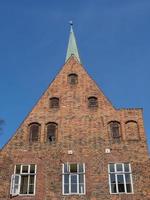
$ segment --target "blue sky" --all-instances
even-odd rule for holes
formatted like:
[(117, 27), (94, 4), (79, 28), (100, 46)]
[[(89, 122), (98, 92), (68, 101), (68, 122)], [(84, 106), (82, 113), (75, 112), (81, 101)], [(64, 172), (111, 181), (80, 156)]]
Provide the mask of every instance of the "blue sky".
[(148, 139), (149, 147), (150, 145), (150, 125), (149, 121), (150, 115), (150, 37), (150, 0), (85, 0), (69, 0), (12, 0), (0, 0), (0, 89), (1, 93), (0, 98), (0, 117), (4, 119), (3, 133), (0, 137), (0, 148), (4, 145), (12, 135), (52, 80), (64, 63), (68, 41), (69, 31), (68, 21), (73, 19), (74, 25), (74, 30), (76, 35), (80, 56), (83, 64), (93, 78), (102, 89), (106, 95), (117, 108), (127, 107), (139, 107), (144, 109), (144, 116), (145, 128)]

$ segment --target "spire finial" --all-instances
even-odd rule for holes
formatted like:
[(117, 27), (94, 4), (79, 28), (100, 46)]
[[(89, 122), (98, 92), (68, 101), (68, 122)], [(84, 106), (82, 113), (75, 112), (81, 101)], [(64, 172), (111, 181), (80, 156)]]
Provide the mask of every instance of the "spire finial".
[(73, 21), (71, 21), (73, 20), (69, 21), (70, 27), (70, 32), (73, 32)]
[(68, 46), (67, 51), (66, 57), (65, 61), (67, 61), (71, 55), (74, 55), (78, 60), (80, 63), (80, 59), (78, 51), (75, 37), (73, 29), (73, 22), (71, 21), (69, 21), (70, 27), (70, 33)]
[(71, 21), (73, 20), (69, 21), (70, 26), (73, 26), (73, 21)]

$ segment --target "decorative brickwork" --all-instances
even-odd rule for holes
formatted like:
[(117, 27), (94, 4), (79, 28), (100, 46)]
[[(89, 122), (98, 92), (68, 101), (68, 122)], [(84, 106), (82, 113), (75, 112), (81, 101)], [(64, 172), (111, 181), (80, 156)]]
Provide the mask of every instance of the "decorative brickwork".
[[(71, 56), (36, 105), (28, 115), (15, 134), (0, 152), (0, 200), (7, 200), (11, 199), (18, 200), (78, 200), (80, 199), (85, 200), (150, 200), (150, 158), (149, 160), (143, 122), (142, 109), (115, 109), (96, 84), (90, 77), (82, 66), (74, 56)], [(14, 172), (14, 166), (17, 164), (33, 164), (37, 165), (37, 169), (35, 195), (20, 195), (11, 197), (10, 192), (10, 184), (11, 176)], [(133, 194), (110, 194), (108, 174), (108, 163), (131, 163), (133, 182)], [(66, 163), (85, 163), (85, 183), (86, 191), (84, 195), (62, 195), (62, 166)], [(110, 131), (107, 125), (112, 121), (116, 121), (120, 123), (119, 127), (120, 131), (120, 138), (119, 142), (115, 142), (110, 135)], [(57, 133), (55, 137), (55, 142), (47, 142), (47, 124), (51, 122), (57, 124)], [(30, 143), (30, 134), (29, 125), (35, 122), (40, 125), (40, 129), (38, 139)], [(88, 98), (92, 96), (97, 97), (99, 105), (95, 108), (89, 108), (88, 103)], [(77, 74), (78, 78), (78, 83), (74, 85), (68, 83), (68, 74)], [(59, 98), (59, 107), (56, 109), (50, 107), (49, 100), (54, 97)]]

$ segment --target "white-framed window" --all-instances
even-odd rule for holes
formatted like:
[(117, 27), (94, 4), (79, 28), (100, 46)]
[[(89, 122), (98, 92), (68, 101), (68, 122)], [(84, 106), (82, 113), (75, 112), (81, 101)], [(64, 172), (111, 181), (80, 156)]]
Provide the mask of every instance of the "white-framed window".
[(62, 190), (64, 195), (78, 194), (82, 195), (85, 194), (85, 164), (81, 164), (81, 163), (78, 164), (74, 163), (70, 164), (66, 163), (67, 164), (63, 164), (62, 169)]
[(111, 163), (108, 165), (109, 179), (110, 193), (113, 194), (117, 194), (124, 193), (128, 194), (129, 193), (133, 193), (133, 185), (132, 176), (131, 165), (128, 163)]
[(33, 195), (35, 194), (35, 190), (36, 174), (36, 168), (37, 168), (35, 164), (25, 165), (18, 164), (20, 165), (15, 165), (14, 173), (11, 178), (11, 184), (10, 193), (12, 196), (21, 195)]

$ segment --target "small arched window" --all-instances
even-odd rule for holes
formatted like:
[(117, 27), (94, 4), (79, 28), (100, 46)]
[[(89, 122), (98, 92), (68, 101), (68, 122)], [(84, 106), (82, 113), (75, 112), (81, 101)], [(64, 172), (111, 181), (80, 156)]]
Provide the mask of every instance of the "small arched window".
[(78, 83), (78, 75), (74, 73), (70, 74), (68, 76), (68, 82), (72, 85), (74, 85)]
[(110, 126), (111, 136), (113, 139), (117, 139), (120, 138), (120, 123), (116, 121), (111, 122), (109, 124)]
[(50, 98), (50, 108), (59, 108), (59, 98), (55, 97), (51, 97), (53, 98)]
[(51, 142), (49, 143), (55, 142), (56, 138), (57, 126), (57, 124), (53, 122), (51, 122), (47, 124), (47, 141)]
[(91, 96), (93, 97), (89, 97), (88, 100), (88, 107), (98, 107), (98, 101), (97, 97)]
[(29, 125), (29, 130), (30, 134), (29, 132), (30, 136), (31, 137), (29, 137), (31, 142), (35, 142), (38, 141), (40, 129), (40, 124), (36, 123), (33, 123)]

